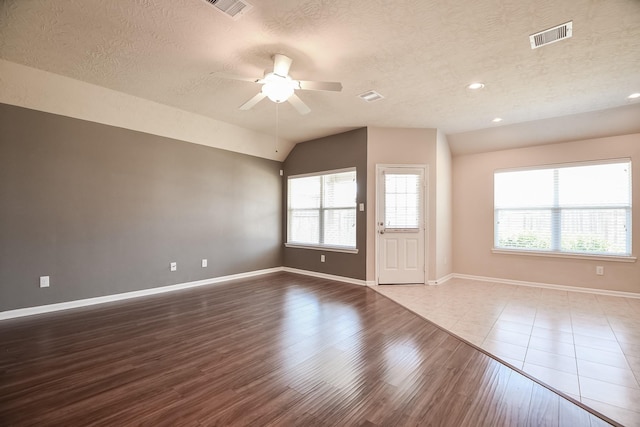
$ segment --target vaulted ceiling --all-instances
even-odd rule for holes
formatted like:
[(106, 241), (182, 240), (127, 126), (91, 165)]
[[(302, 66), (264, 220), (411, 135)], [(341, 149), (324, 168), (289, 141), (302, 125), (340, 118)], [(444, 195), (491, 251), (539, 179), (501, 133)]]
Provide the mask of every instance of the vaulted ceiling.
[[(389, 0), (246, 0), (254, 7), (234, 20), (204, 0), (4, 0), (0, 6), (0, 58), (136, 96), (267, 134), (275, 134), (277, 110), (280, 136), (295, 143), (363, 126), (439, 128), (447, 135), (455, 154), (636, 132), (640, 132), (640, 100), (627, 99), (630, 94), (640, 91), (640, 0), (539, 0), (531, 3), (520, 0)], [(288, 103), (277, 105), (266, 99), (247, 112), (237, 108), (261, 89), (256, 83), (223, 79), (214, 73), (222, 71), (258, 78), (273, 67), (272, 54), (281, 53), (294, 59), (289, 73), (296, 79), (343, 82), (343, 92), (299, 91), (298, 95), (312, 110), (302, 116)], [(573, 20), (573, 37), (536, 49), (530, 48), (529, 35)], [(385, 98), (369, 104), (356, 95), (373, 89)], [(477, 92), (466, 89), (470, 82), (482, 82), (486, 86)], [(491, 122), (496, 116), (504, 119), (498, 123)]]

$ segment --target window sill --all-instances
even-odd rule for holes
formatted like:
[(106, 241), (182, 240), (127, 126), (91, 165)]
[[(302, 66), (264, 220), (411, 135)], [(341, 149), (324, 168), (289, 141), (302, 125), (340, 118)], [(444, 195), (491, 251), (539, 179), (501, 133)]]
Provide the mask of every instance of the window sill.
[(356, 254), (358, 253), (358, 248), (352, 248), (336, 246), (328, 246), (310, 245), (289, 243), (285, 243), (285, 247), (289, 248), (306, 249), (333, 252)]
[(637, 258), (633, 256), (613, 255), (598, 255), (568, 253), (550, 252), (534, 251), (518, 250), (500, 249), (492, 248), (492, 253), (496, 254), (511, 255), (519, 255), (530, 256), (547, 257), (558, 258), (579, 259), (601, 261), (624, 262), (631, 263), (636, 262)]

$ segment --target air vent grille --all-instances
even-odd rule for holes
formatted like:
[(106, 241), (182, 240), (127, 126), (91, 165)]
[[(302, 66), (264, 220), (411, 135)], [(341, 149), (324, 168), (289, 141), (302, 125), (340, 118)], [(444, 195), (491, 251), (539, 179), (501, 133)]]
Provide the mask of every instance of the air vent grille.
[(377, 101), (384, 98), (381, 94), (375, 91), (372, 90), (358, 95), (358, 97), (359, 97), (367, 102), (372, 102)]
[(530, 35), (530, 40), (531, 48), (534, 49), (553, 43), (563, 40), (572, 36), (572, 21), (568, 22), (560, 25), (538, 33)]
[(253, 6), (248, 3), (244, 1), (236, 0), (204, 0), (212, 5), (217, 9), (225, 14), (225, 15), (234, 19), (238, 19), (245, 13), (253, 7)]

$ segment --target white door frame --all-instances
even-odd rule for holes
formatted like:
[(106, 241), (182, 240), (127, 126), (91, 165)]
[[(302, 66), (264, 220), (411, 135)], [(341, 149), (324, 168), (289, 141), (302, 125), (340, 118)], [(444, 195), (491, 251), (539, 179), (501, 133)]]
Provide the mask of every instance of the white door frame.
[(427, 164), (376, 164), (375, 189), (376, 200), (375, 207), (375, 220), (374, 224), (375, 242), (375, 285), (379, 285), (380, 253), (380, 235), (378, 231), (378, 226), (380, 218), (381, 201), (379, 197), (379, 192), (381, 185), (380, 180), (381, 170), (387, 168), (403, 168), (422, 169), (424, 178), (423, 187), (423, 196), (424, 203), (423, 207), (424, 227), (424, 267), (425, 273), (424, 280), (424, 284), (428, 284), (428, 272), (429, 268), (428, 261), (429, 235), (429, 214), (428, 210), (429, 204), (429, 174), (428, 176), (429, 168)]

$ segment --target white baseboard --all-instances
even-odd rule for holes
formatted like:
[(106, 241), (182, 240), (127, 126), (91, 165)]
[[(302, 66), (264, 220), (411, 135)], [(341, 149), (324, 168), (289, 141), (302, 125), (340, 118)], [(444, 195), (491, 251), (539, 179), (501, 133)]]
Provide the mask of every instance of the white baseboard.
[(455, 277), (454, 273), (451, 273), (447, 275), (442, 277), (442, 278), (431, 281), (431, 280), (426, 284), (431, 285), (440, 285), (445, 283)]
[[(236, 274), (154, 288), (65, 302), (11, 310), (0, 312), (0, 320), (3, 320), (76, 308), (117, 301), (141, 297), (197, 287), (216, 284), (232, 280), (248, 278), (282, 271), (331, 280), (363, 286), (376, 286), (376, 281), (369, 281), (287, 267), (277, 267)], [(433, 281), (428, 281), (429, 285), (439, 285), (456, 278), (521, 286), (525, 286), (567, 291), (581, 292), (601, 295), (632, 298), (640, 299), (640, 293), (595, 289), (525, 281), (453, 273)]]
[(287, 267), (283, 267), (282, 271), (314, 277), (354, 284), (364, 286), (366, 286), (370, 283), (364, 280), (351, 278), (340, 276), (317, 272)]
[(103, 296), (45, 305), (11, 310), (0, 312), (0, 320), (58, 311), (129, 299), (153, 295), (196, 287), (210, 285), (233, 280), (247, 278), (277, 272), (283, 271), (283, 267), (277, 267), (266, 269), (230, 275), (195, 281), (165, 286)]
[(621, 291), (599, 289), (578, 287), (545, 283), (523, 281), (497, 278), (482, 276), (478, 276), (454, 273), (451, 278), (456, 278), (504, 284), (521, 286), (525, 286), (542, 288), (566, 291), (570, 291), (588, 293), (600, 295), (640, 299), (640, 293), (627, 292)]

